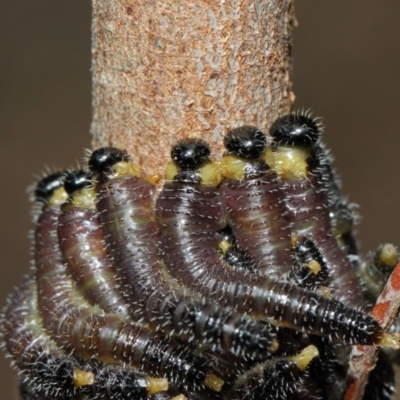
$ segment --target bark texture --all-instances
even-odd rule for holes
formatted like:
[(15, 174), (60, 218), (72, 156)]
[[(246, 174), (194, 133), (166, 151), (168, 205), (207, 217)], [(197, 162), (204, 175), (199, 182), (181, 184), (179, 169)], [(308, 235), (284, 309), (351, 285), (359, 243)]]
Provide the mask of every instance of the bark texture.
[(228, 129), (242, 125), (255, 125), (266, 131), (272, 120), (290, 110), (294, 97), (291, 91), (291, 31), (295, 21), (292, 0), (93, 0), (93, 120), (91, 129), (93, 136), (93, 148), (110, 145), (126, 149), (149, 174), (161, 173), (169, 157), (170, 148), (178, 139), (186, 137), (201, 137), (210, 143), (214, 155), (218, 156), (223, 151), (222, 138)]

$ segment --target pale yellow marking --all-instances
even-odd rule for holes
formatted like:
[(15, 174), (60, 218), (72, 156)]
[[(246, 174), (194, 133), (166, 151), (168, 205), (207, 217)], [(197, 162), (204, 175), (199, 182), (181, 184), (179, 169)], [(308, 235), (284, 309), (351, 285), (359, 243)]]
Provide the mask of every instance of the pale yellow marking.
[(219, 249), (221, 250), (224, 255), (226, 254), (227, 250), (231, 247), (233, 246), (228, 242), (229, 241), (224, 240), (222, 241), (218, 244)]
[(324, 286), (322, 286), (317, 289), (317, 293), (319, 293), (322, 297), (326, 298), (330, 298), (332, 294), (332, 289), (328, 287)]
[(396, 247), (392, 244), (386, 244), (384, 245), (383, 245), (381, 250), (379, 254), (379, 258), (380, 262), (389, 267), (395, 267), (397, 263), (398, 257), (398, 252)]
[(96, 196), (95, 191), (93, 187), (86, 187), (88, 188), (83, 188), (73, 193), (71, 199), (71, 203), (72, 205), (81, 207), (89, 209), (95, 209)]
[(172, 181), (179, 171), (177, 166), (176, 165), (173, 161), (171, 161), (167, 164), (164, 175), (166, 181)]
[(215, 187), (219, 185), (222, 179), (221, 170), (221, 169), (220, 165), (212, 162), (210, 162), (199, 168), (198, 172), (201, 178), (201, 184), (204, 186)]
[(307, 266), (311, 271), (312, 273), (316, 275), (317, 274), (321, 271), (322, 268), (320, 264), (317, 260), (311, 260), (307, 265)]
[(156, 185), (160, 182), (162, 178), (163, 178), (161, 174), (155, 174), (153, 175), (152, 175), (148, 177), (147, 178), (148, 181), (153, 184)]
[(224, 383), (224, 381), (212, 373), (207, 375), (204, 384), (209, 387), (215, 391), (220, 392)]
[(179, 395), (174, 397), (170, 400), (187, 400), (187, 397), (182, 394)]
[(117, 177), (132, 176), (141, 176), (141, 170), (139, 166), (135, 164), (127, 162), (121, 161), (116, 163), (113, 167), (113, 169)]
[(318, 356), (319, 356), (319, 352), (317, 348), (313, 345), (310, 345), (305, 348), (298, 354), (292, 357), (287, 358), (290, 359), (288, 360), (295, 362), (300, 370), (305, 370), (313, 359)]
[(168, 390), (168, 380), (165, 378), (158, 378), (148, 377), (146, 378), (148, 383), (147, 390), (148, 394), (151, 395), (161, 391), (165, 391)]
[(396, 350), (400, 349), (400, 334), (398, 333), (391, 334), (387, 333), (384, 333), (381, 340), (379, 344), (384, 347), (388, 347)]
[(292, 180), (303, 179), (308, 176), (308, 165), (307, 160), (310, 154), (311, 149), (288, 146), (278, 146), (271, 152), (264, 152), (265, 160), (269, 166), (275, 170), (281, 179), (286, 180)]
[(64, 187), (61, 187), (56, 189), (50, 198), (47, 204), (48, 207), (58, 206), (62, 204), (67, 201), (68, 197), (68, 193), (65, 191)]
[(78, 368), (74, 368), (73, 373), (73, 381), (76, 387), (79, 388), (85, 386), (91, 385), (94, 383), (95, 377), (94, 379), (94, 374), (91, 372), (84, 371)]
[(292, 235), (291, 236), (291, 247), (294, 248), (295, 248), (298, 240), (298, 236), (294, 234)]
[(272, 342), (272, 344), (270, 348), (270, 351), (274, 352), (278, 350), (279, 348), (279, 344), (278, 340), (274, 339)]
[(232, 179), (240, 180), (244, 178), (244, 168), (248, 165), (248, 161), (244, 161), (237, 157), (232, 155), (227, 155), (222, 158), (221, 163), (221, 172), (224, 177)]
[[(209, 162), (204, 165), (196, 170), (195, 170), (199, 175), (201, 179), (201, 184), (205, 186), (215, 187), (219, 185), (222, 180), (221, 169), (220, 165), (213, 162)], [(180, 170), (172, 160), (167, 164), (164, 175), (166, 181), (173, 181), (176, 176), (180, 171)]]
[(271, 168), (273, 168), (274, 162), (274, 156), (273, 149), (270, 147), (266, 147), (260, 158)]

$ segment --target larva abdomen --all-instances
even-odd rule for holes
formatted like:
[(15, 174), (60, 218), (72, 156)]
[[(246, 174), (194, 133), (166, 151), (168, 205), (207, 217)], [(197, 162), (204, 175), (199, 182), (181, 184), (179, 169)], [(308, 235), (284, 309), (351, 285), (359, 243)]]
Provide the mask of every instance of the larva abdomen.
[(334, 288), (334, 296), (347, 305), (353, 307), (364, 305), (364, 301), (359, 283), (350, 263), (346, 256), (340, 249), (335, 239), (332, 234), (326, 202), (325, 190), (320, 185), (317, 178), (313, 175), (308, 178), (303, 180), (286, 181), (284, 185), (284, 190), (286, 194), (285, 200), (291, 226), (292, 234), (303, 236), (312, 240), (321, 251), (327, 263), (331, 286)]
[(280, 188), (280, 184), (274, 171), (270, 170), (261, 177), (254, 179), (242, 180), (226, 179), (222, 184), (220, 190), (222, 202), (227, 220), (236, 238), (239, 247), (245, 251), (251, 260), (254, 270), (275, 278), (285, 279), (291, 269), (290, 246), (290, 231), (283, 199), (283, 193)]
[[(342, 337), (347, 343), (370, 343), (379, 342), (382, 332), (380, 326), (373, 318), (358, 311), (346, 308), (341, 302), (324, 298), (316, 293), (309, 292), (292, 284), (275, 281), (263, 276), (257, 277), (238, 271), (231, 270), (222, 263), (216, 250), (218, 241), (217, 231), (221, 229), (222, 211), (217, 189), (193, 186), (177, 182), (165, 185), (157, 200), (157, 214), (161, 229), (161, 242), (167, 264), (173, 276), (203, 295), (213, 299), (224, 306), (230, 306), (240, 312), (252, 314), (258, 318), (273, 318), (279, 323), (300, 330), (307, 330), (315, 334)], [(210, 218), (206, 213), (207, 209), (213, 210)], [(195, 216), (189, 219), (189, 215)]]
[[(138, 371), (107, 366), (92, 360), (84, 363), (67, 356), (61, 351), (46, 333), (42, 326), (36, 300), (37, 290), (34, 278), (28, 278), (12, 297), (2, 319), (3, 331), (3, 339), (18, 368), (25, 373), (26, 390), (24, 398), (37, 398), (72, 399), (83, 398), (89, 395), (95, 395), (97, 399), (127, 399), (131, 396), (138, 400), (146, 400), (148, 395), (147, 389), (148, 383), (146, 376)], [(77, 373), (83, 374), (83, 384), (78, 384)]]
[(145, 327), (127, 320), (116, 314), (105, 314), (98, 309), (90, 306), (74, 290), (71, 279), (68, 277), (59, 248), (57, 235), (58, 217), (60, 213), (60, 205), (55, 205), (51, 207), (45, 207), (38, 221), (36, 229), (35, 257), (36, 261), (38, 288), (40, 293), (39, 302), (45, 327), (53, 336), (58, 345), (74, 351), (82, 357), (89, 358), (94, 356), (103, 361), (111, 363), (122, 362), (156, 376), (167, 377), (169, 381), (195, 387), (203, 385), (208, 371), (208, 365), (202, 357), (198, 357), (189, 353), (186, 346), (172, 346), (169, 341)]
[(225, 272), (221, 258), (217, 252), (219, 240), (218, 232), (226, 226), (221, 200), (215, 188), (204, 187), (197, 185), (187, 185), (183, 183), (175, 182), (165, 184), (157, 200), (156, 205), (157, 218), (159, 222), (161, 231), (161, 244), (167, 266), (173, 276), (194, 290), (200, 289), (210, 277), (224, 281)]
[[(251, 321), (244, 317), (236, 316), (229, 310), (223, 310), (196, 296), (182, 294), (167, 272), (162, 270), (158, 256), (157, 243), (160, 231), (155, 223), (155, 216), (152, 201), (155, 189), (151, 184), (138, 177), (115, 178), (100, 184), (97, 189), (99, 200), (97, 204), (106, 232), (106, 238), (117, 268), (130, 292), (133, 301), (141, 303), (144, 307), (143, 317), (152, 326), (168, 332), (172, 331), (187, 341), (195, 340), (202, 347), (212, 346), (236, 353), (242, 352), (248, 355), (270, 348), (275, 336), (271, 327), (266, 324)], [(124, 222), (123, 226), (118, 222), (121, 218)]]
[(60, 243), (60, 248), (64, 258), (67, 262), (69, 272), (77, 283), (78, 291), (93, 305), (97, 305), (107, 312), (117, 313), (126, 318), (129, 318), (128, 306), (123, 299), (119, 290), (117, 282), (115, 278), (115, 270), (108, 256), (104, 241), (104, 231), (98, 220), (94, 210), (74, 205), (74, 203), (70, 203), (65, 205), (59, 219), (58, 232)]
[[(73, 374), (74, 362), (68, 359), (61, 351), (57, 349), (56, 345), (47, 338), (45, 333), (40, 327), (40, 318), (36, 309), (36, 285), (34, 279), (28, 278), (15, 292), (11, 298), (2, 318), (2, 324), (3, 340), (8, 351), (12, 356), (17, 367), (24, 372), (28, 382), (31, 386), (38, 387), (43, 386), (47, 395), (55, 396), (58, 390), (62, 390), (65, 394), (66, 398), (70, 398), (75, 392), (75, 386), (72, 378)], [(62, 369), (65, 371), (60, 375), (55, 372)]]
[(165, 292), (165, 284), (157, 278), (159, 274), (158, 251), (156, 246), (158, 231), (152, 208), (154, 202), (155, 188), (152, 184), (138, 177), (130, 176), (100, 183), (96, 188), (97, 194), (97, 208), (106, 233), (105, 238), (117, 272), (131, 299), (140, 309), (140, 315), (143, 316), (147, 300), (150, 295), (149, 286), (161, 297)]

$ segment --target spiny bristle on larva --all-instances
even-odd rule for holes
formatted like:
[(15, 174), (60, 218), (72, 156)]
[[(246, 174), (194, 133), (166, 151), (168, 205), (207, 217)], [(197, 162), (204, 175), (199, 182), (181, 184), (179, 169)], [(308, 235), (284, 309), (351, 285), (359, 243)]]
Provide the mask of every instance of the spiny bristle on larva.
[(147, 377), (148, 384), (147, 389), (147, 390), (150, 395), (161, 391), (167, 391), (169, 386), (168, 381), (166, 378), (159, 378)]
[[(107, 400), (116, 389), (120, 400), (135, 387), (140, 387), (141, 399), (155, 394), (157, 399), (182, 400), (181, 391), (194, 391), (193, 398), (199, 400), (204, 392), (213, 400), (230, 391), (237, 376), (244, 374), (242, 393), (252, 400), (274, 395), (279, 398), (302, 391), (304, 398), (322, 398), (336, 378), (334, 370), (324, 364), (334, 364), (344, 370), (347, 362), (332, 342), (339, 338), (348, 343), (398, 347), (398, 338), (383, 333), (377, 322), (364, 313), (334, 300), (337, 292), (330, 275), (325, 282), (317, 277), (334, 262), (323, 262), (331, 254), (335, 241), (345, 243), (334, 256), (356, 257), (356, 251), (349, 246), (345, 235), (352, 234), (354, 215), (349, 205), (341, 195), (331, 167), (332, 159), (319, 141), (322, 125), (307, 112), (288, 115), (284, 128), (298, 136), (280, 141), (275, 134), (271, 147), (265, 147), (265, 139), (257, 127), (237, 128), (228, 140), (227, 151), (220, 165), (211, 160), (208, 144), (198, 139), (189, 139), (174, 146), (166, 184), (159, 195), (154, 185), (160, 178), (144, 179), (139, 167), (132, 164), (126, 152), (113, 148), (99, 149), (95, 163), (89, 156), (88, 162), (96, 174), (100, 174), (90, 198), (91, 213), (82, 205), (80, 189), (70, 189), (69, 204), (62, 206), (66, 219), (56, 213), (62, 199), (55, 197), (53, 210), (42, 210), (48, 199), (40, 202), (40, 212), (48, 218), (35, 239), (42, 256), (37, 258), (35, 268), (49, 269), (57, 264), (57, 270), (38, 278), (42, 322), (55, 329), (50, 339), (57, 341), (49, 357), (42, 352), (28, 365), (17, 354), (17, 367), (32, 375), (27, 382), (35, 389), (42, 384), (49, 396), (60, 395), (61, 377), (51, 380), (61, 363), (50, 356), (68, 351), (63, 372), (74, 371), (75, 380), (64, 385), (70, 395), (79, 390), (100, 390), (96, 398)], [(98, 296), (90, 301), (89, 289), (103, 287), (82, 270), (82, 260), (85, 256), (92, 271), (98, 266), (100, 243), (110, 258), (109, 275), (101, 275), (124, 299), (128, 297), (136, 312), (123, 314), (121, 306), (108, 311)], [(140, 367), (153, 376), (167, 376), (160, 388), (149, 379), (145, 373), (123, 375), (124, 365), (140, 359)], [(80, 300), (76, 295), (64, 300), (63, 307), (52, 307), (52, 301), (63, 296), (60, 290), (70, 286), (82, 290)], [(113, 371), (104, 366), (104, 379), (99, 381), (96, 368), (92, 364), (97, 358), (115, 363)], [(132, 338), (136, 333), (145, 344), (146, 353), (127, 355), (136, 344)], [(296, 268), (312, 277), (310, 287), (293, 278)], [(392, 250), (378, 256), (381, 263), (393, 264), (398, 252)], [(81, 353), (90, 358), (87, 369), (75, 363), (74, 355)], [(289, 340), (285, 340), (282, 331), (265, 323), (265, 319), (289, 328)], [(63, 274), (74, 262), (78, 274), (66, 282)], [(64, 332), (75, 322), (75, 332), (86, 331), (71, 338)], [(311, 246), (301, 240), (302, 233), (312, 231)], [(349, 280), (346, 273), (340, 273), (338, 289)], [(70, 219), (69, 213), (74, 206), (81, 219)], [(307, 223), (296, 220), (296, 214), (305, 211)], [(228, 226), (231, 231), (231, 238), (220, 239)], [(103, 296), (115, 300), (111, 290), (106, 289)], [(319, 192), (329, 192), (327, 197), (312, 198)], [(328, 210), (325, 216), (312, 214), (316, 210)], [(220, 376), (218, 368), (224, 363), (228, 366)], [(185, 345), (177, 350), (172, 344), (176, 341)], [(82, 237), (91, 232), (99, 233), (97, 237)], [(76, 307), (75, 314), (68, 313), (68, 307)], [(28, 344), (40, 339), (36, 333)], [(103, 330), (94, 331), (94, 327), (103, 324)], [(140, 328), (129, 330), (137, 321)], [(310, 364), (320, 352), (319, 361)], [(110, 344), (110, 336), (119, 340)], [(258, 370), (252, 367), (261, 360)], [(331, 338), (315, 338), (314, 334)], [(62, 255), (55, 255), (62, 247)], [(297, 209), (296, 201), (303, 202)]]
[(298, 354), (292, 357), (289, 357), (289, 361), (290, 360), (296, 363), (299, 369), (304, 370), (308, 367), (310, 363), (314, 358), (319, 356), (319, 352), (317, 348), (313, 345), (309, 345)]

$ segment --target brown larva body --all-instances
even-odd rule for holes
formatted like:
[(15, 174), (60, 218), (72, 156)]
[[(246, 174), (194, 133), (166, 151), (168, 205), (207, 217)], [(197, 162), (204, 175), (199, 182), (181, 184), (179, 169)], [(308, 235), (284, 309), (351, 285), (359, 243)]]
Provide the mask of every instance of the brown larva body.
[(159, 258), (158, 246), (159, 230), (154, 211), (154, 186), (140, 177), (127, 177), (113, 178), (97, 186), (98, 200), (97, 206), (106, 231), (106, 239), (117, 269), (134, 304), (142, 304), (143, 316), (150, 326), (169, 332), (188, 341), (194, 341), (201, 347), (219, 348), (227, 351), (249, 355), (264, 352), (270, 348), (275, 337), (274, 331), (268, 324), (250, 320), (234, 313), (230, 310), (223, 310), (199, 297), (189, 293), (183, 293), (176, 283), (163, 268)]
[(104, 241), (104, 230), (97, 216), (95, 210), (88, 208), (76, 205), (73, 202), (64, 204), (59, 220), (58, 229), (60, 248), (64, 259), (67, 263), (68, 269), (76, 283), (78, 289), (82, 295), (93, 305), (97, 305), (105, 311), (109, 313), (116, 313), (126, 318), (129, 318), (128, 304), (123, 297), (119, 288), (119, 284), (116, 279), (115, 270), (109, 257), (107, 251)]
[(291, 270), (292, 266), (290, 243), (290, 230), (284, 203), (284, 194), (281, 189), (281, 184), (274, 171), (270, 170), (260, 177), (255, 179), (245, 179), (241, 180), (225, 179), (220, 188), (221, 197), (227, 221), (231, 228), (240, 248), (246, 252), (252, 262), (253, 270), (277, 279), (285, 279)]
[(313, 240), (322, 253), (329, 267), (328, 272), (330, 279), (330, 283), (334, 291), (334, 296), (347, 305), (352, 307), (363, 306), (364, 302), (361, 289), (359, 283), (349, 260), (339, 247), (332, 233), (328, 211), (326, 204), (326, 192), (319, 182), (317, 176), (311, 176), (305, 179), (286, 181), (284, 185), (286, 207), (291, 225), (292, 234), (305, 237)]
[(45, 208), (38, 220), (35, 237), (35, 257), (39, 295), (39, 305), (43, 318), (45, 328), (49, 331), (58, 345), (68, 349), (85, 358), (95, 357), (100, 360), (111, 363), (121, 362), (138, 368), (152, 375), (167, 377), (170, 381), (194, 387), (201, 386), (207, 373), (207, 363), (201, 358), (191, 354), (186, 346), (172, 346), (169, 341), (154, 333), (145, 326), (131, 322), (116, 314), (105, 314), (98, 309), (92, 307), (74, 291), (72, 280), (68, 277), (58, 244), (57, 229), (60, 210), (58, 206)]
[[(145, 374), (134, 370), (105, 366), (94, 360), (83, 362), (65, 354), (48, 335), (42, 326), (41, 318), (37, 306), (37, 291), (35, 278), (31, 277), (26, 279), (11, 298), (2, 318), (3, 328), (3, 340), (16, 365), (25, 375), (25, 385), (29, 387), (29, 392), (36, 399), (82, 399), (92, 396), (97, 399), (108, 399), (119, 400), (131, 398), (138, 400), (147, 400), (149, 396), (147, 390), (148, 383)], [(81, 386), (76, 383), (76, 371), (87, 375), (88, 383)]]
[[(216, 301), (224, 306), (232, 307), (238, 311), (251, 314), (258, 318), (265, 319), (272, 318), (278, 323), (300, 330), (306, 330), (312, 333), (340, 337), (350, 343), (359, 342), (372, 343), (380, 338), (382, 334), (379, 325), (374, 319), (359, 311), (346, 308), (343, 304), (334, 300), (325, 298), (315, 293), (304, 290), (288, 282), (275, 281), (263, 276), (259, 277), (240, 271), (233, 270), (222, 262), (217, 251), (219, 237), (218, 232), (224, 227), (223, 208), (217, 189), (196, 184), (188, 184), (176, 182), (165, 185), (157, 200), (156, 208), (161, 230), (161, 243), (167, 265), (172, 275), (190, 288)], [(359, 323), (365, 320), (365, 325), (359, 330)]]

